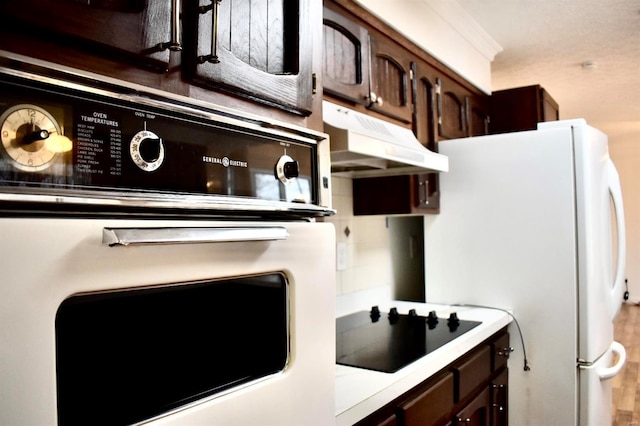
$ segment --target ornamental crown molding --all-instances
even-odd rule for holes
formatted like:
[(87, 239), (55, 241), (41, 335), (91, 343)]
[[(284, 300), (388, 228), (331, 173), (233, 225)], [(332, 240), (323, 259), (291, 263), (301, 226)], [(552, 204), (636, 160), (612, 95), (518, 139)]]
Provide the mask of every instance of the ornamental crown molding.
[(496, 55), (504, 50), (465, 9), (455, 0), (418, 0), (430, 8), (446, 22), (472, 46), (489, 61), (493, 61)]

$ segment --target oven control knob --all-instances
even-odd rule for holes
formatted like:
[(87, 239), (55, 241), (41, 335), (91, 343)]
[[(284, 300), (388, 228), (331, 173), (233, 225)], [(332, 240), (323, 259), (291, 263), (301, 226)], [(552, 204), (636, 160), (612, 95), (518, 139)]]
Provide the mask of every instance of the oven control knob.
[(281, 156), (276, 164), (275, 169), (275, 175), (278, 180), (285, 184), (289, 183), (296, 179), (299, 175), (300, 168), (299, 163), (289, 156), (285, 154), (286, 155)]
[(372, 307), (370, 311), (370, 317), (372, 322), (377, 322), (379, 319), (381, 315), (380, 311), (378, 306), (372, 306)]
[(450, 332), (455, 332), (458, 328), (460, 324), (460, 321), (458, 317), (456, 312), (452, 312), (449, 317), (447, 321), (447, 324)]
[(397, 308), (393, 307), (389, 310), (388, 317), (390, 324), (394, 324), (397, 323), (400, 317), (399, 312), (398, 314)]
[(152, 132), (147, 130), (143, 130), (135, 134), (131, 140), (130, 145), (130, 156), (134, 163), (142, 170), (149, 172), (156, 170), (161, 166), (165, 158), (164, 145), (162, 139)]
[(433, 310), (429, 312), (427, 318), (427, 323), (430, 325), (434, 325), (434, 326), (439, 322), (437, 314), (435, 310)]

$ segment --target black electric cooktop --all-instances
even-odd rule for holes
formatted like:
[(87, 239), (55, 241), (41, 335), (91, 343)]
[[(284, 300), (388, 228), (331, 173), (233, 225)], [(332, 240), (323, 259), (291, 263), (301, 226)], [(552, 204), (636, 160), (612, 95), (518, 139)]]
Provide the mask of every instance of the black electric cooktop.
[(427, 317), (417, 315), (415, 309), (411, 309), (407, 314), (399, 314), (396, 308), (391, 308), (389, 313), (381, 313), (376, 305), (369, 311), (362, 311), (336, 319), (337, 334), (336, 359), (338, 364), (378, 371), (392, 373), (415, 361), (479, 325), (481, 322), (462, 320), (458, 319), (455, 312), (450, 314), (449, 318), (438, 318), (435, 311), (431, 311)]

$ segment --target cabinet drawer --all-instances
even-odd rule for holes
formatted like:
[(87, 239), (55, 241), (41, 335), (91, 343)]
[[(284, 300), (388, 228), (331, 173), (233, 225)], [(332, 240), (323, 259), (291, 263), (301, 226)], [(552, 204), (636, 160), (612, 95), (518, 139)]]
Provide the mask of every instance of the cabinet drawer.
[(453, 374), (448, 373), (436, 383), (424, 391), (417, 394), (399, 406), (398, 409), (400, 415), (404, 421), (402, 424), (406, 426), (417, 425), (432, 425), (442, 419), (442, 417), (448, 414), (454, 404), (454, 379)]
[(491, 373), (491, 347), (487, 345), (480, 348), (462, 363), (454, 368), (454, 373), (457, 379), (457, 383), (456, 402), (466, 397), (484, 381), (487, 380)]

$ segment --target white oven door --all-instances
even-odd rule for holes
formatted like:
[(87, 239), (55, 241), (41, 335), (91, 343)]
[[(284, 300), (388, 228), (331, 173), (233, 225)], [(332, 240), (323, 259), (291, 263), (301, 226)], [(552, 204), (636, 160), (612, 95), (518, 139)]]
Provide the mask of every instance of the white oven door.
[[(56, 371), (58, 364), (56, 321), (61, 305), (82, 295), (124, 294), (123, 289), (139, 295), (146, 291), (207, 282), (236, 282), (235, 278), (271, 275), (282, 277), (286, 286), (287, 354), (282, 370), (236, 386), (227, 386), (220, 392), (209, 392), (202, 398), (191, 398), (183, 405), (173, 406), (139, 422), (157, 425), (172, 424), (330, 424), (334, 422), (333, 394), (335, 326), (334, 321), (335, 256), (335, 232), (332, 224), (308, 222), (248, 222), (123, 220), (50, 218), (0, 218), (0, 238), (2, 242), (0, 306), (0, 424), (56, 424), (59, 420), (59, 382)], [(242, 291), (235, 291), (225, 300), (216, 302), (218, 308), (223, 306), (229, 327), (234, 328), (234, 315), (243, 316), (243, 309), (250, 309), (257, 323), (261, 315), (269, 316), (271, 299), (265, 298), (264, 312), (256, 314), (257, 304), (243, 300)], [(256, 352), (248, 359), (258, 359), (267, 353), (249, 344), (244, 351)], [(179, 341), (167, 330), (165, 345), (177, 345)], [(86, 424), (100, 424), (104, 416), (97, 412)], [(164, 336), (158, 326), (154, 332), (157, 341)], [(219, 351), (234, 350), (220, 341)], [(85, 364), (82, 355), (76, 354), (78, 362)], [(164, 364), (160, 364), (158, 375), (163, 375)], [(72, 338), (84, 341), (81, 334)], [(172, 323), (162, 321), (164, 328)], [(202, 363), (204, 357), (193, 357)], [(118, 342), (117, 336), (109, 342)]]

